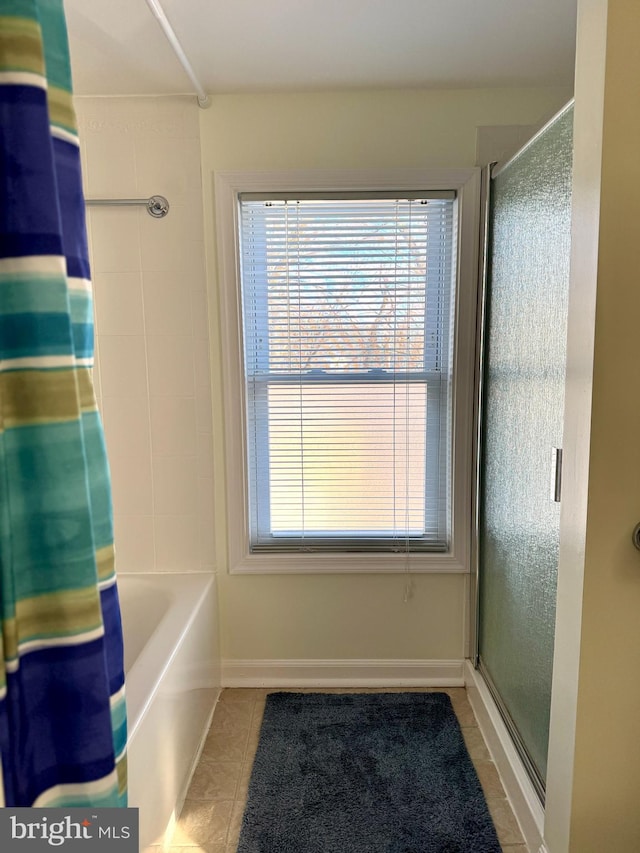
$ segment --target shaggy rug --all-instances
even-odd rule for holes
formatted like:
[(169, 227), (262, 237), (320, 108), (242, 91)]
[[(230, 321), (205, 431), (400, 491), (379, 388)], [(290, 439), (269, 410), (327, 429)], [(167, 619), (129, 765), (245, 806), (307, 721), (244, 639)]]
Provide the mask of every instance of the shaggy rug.
[(237, 853), (500, 853), (500, 845), (448, 695), (438, 693), (323, 694), (277, 693), (268, 695)]

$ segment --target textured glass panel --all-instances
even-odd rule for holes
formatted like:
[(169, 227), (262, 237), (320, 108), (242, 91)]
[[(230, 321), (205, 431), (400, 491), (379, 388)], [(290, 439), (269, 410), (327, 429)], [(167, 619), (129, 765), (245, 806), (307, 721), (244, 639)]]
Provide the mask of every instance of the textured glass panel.
[(562, 446), (570, 229), (573, 110), (568, 110), (492, 182), (491, 233), (483, 443), (480, 563), (480, 657), (542, 780), (546, 774), (555, 613), (560, 504), (553, 501), (551, 490), (553, 448)]

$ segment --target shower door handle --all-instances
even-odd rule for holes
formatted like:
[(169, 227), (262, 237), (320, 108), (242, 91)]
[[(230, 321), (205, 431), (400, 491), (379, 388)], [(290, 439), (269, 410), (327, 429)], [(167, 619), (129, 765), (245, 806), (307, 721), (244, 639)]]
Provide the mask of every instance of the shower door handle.
[(553, 448), (552, 453), (552, 469), (551, 492), (551, 499), (555, 502), (559, 503), (561, 499), (562, 475), (562, 458), (563, 452), (562, 448)]

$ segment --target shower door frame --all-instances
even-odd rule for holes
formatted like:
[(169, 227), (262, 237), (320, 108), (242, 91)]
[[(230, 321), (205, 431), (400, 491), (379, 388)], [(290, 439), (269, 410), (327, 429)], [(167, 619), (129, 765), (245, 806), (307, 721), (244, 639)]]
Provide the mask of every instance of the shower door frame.
[(575, 105), (573, 97), (537, 130), (516, 152), (503, 162), (493, 162), (482, 168), (480, 196), (480, 231), (477, 299), (477, 312), (475, 372), (473, 421), (471, 531), (470, 556), (470, 606), (469, 627), (471, 642), (471, 664), (479, 674), (489, 693), (502, 720), (542, 807), (545, 805), (545, 786), (498, 691), (480, 660), (480, 553), (479, 549), (480, 529), (480, 501), (483, 428), (483, 402), (485, 379), (487, 293), (488, 289), (491, 186), (491, 180), (517, 158), (568, 110)]

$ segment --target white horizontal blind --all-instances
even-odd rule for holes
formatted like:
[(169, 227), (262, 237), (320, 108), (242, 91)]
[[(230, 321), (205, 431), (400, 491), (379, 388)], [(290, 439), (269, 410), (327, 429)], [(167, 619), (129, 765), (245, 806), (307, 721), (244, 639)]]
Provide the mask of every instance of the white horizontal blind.
[(447, 550), (450, 524), (450, 411), (452, 306), (455, 277), (455, 199), (426, 196), (416, 199), (332, 197), (270, 200), (240, 197), (241, 256), (251, 540), (251, 549), (360, 550)]

